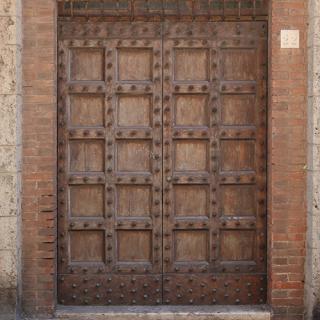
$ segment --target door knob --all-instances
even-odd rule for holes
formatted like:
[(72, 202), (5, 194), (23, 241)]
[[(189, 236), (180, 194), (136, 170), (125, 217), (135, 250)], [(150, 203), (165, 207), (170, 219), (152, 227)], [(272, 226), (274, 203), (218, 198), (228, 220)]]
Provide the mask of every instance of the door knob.
[(167, 182), (171, 182), (172, 178), (170, 177), (168, 177), (166, 178)]

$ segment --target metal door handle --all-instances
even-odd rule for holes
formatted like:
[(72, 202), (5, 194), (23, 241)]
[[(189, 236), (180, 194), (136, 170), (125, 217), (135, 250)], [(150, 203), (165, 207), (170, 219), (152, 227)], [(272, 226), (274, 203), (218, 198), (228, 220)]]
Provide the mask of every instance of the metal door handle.
[(172, 178), (170, 177), (168, 177), (166, 178), (167, 182), (171, 182)]

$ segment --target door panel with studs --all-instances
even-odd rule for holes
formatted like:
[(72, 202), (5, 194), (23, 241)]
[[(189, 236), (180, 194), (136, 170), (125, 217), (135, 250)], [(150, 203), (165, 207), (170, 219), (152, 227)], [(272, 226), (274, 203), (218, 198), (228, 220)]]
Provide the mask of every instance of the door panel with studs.
[(266, 128), (266, 24), (262, 22), (187, 22), (100, 22), (73, 19), (59, 21), (59, 149), (59, 204), (58, 294), (60, 303), (74, 305), (233, 304), (253, 304), (265, 302), (266, 277), (265, 263), (266, 245)]
[[(59, 156), (59, 214), (59, 294), (61, 302), (67, 304), (158, 304), (162, 302), (162, 48), (160, 36), (160, 25), (156, 23), (101, 23), (97, 25), (88, 23), (77, 25), (68, 23), (61, 26), (65, 35), (59, 42), (60, 77), (59, 84)], [(68, 37), (67, 32), (78, 29), (94, 30), (96, 36), (83, 36), (82, 32)]]
[(265, 299), (265, 250), (266, 140), (266, 36), (264, 23), (198, 23), (166, 22), (164, 26), (163, 53), (163, 85), (164, 135), (163, 188), (164, 192), (163, 211), (163, 299), (166, 304), (234, 304), (263, 303)]

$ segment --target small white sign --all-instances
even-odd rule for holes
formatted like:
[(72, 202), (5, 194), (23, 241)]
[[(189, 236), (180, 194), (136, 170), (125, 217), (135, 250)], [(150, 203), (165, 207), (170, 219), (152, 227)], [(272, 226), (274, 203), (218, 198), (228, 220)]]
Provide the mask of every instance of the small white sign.
[(281, 48), (288, 49), (300, 48), (299, 47), (299, 30), (281, 30)]

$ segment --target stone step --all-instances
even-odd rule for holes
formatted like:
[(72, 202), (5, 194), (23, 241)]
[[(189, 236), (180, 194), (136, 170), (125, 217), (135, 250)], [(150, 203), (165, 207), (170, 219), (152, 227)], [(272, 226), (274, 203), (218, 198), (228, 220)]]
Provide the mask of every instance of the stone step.
[(56, 313), (56, 319), (63, 320), (271, 320), (271, 312), (269, 307), (264, 305), (259, 306), (135, 306), (117, 306), (103, 307), (61, 306), (58, 307)]

